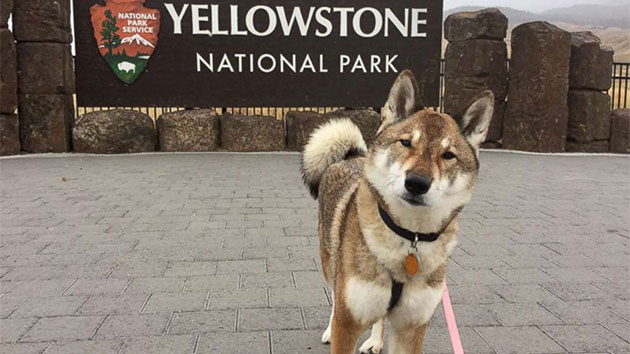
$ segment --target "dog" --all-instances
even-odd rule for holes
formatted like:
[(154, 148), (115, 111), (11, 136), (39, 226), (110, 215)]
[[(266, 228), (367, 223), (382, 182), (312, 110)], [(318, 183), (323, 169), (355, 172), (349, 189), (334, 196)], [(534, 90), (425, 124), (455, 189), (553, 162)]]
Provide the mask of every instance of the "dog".
[(361, 353), (379, 353), (383, 347), (385, 319), (391, 323), (389, 354), (421, 354), (428, 323), (443, 294), (449, 257), (456, 246), (458, 226), (457, 215), (471, 198), (478, 178), (480, 145), (485, 140), (494, 108), (494, 97), (491, 91), (484, 91), (475, 98), (461, 118), (461, 127), (451, 116), (423, 108), (420, 89), (412, 72), (405, 69), (395, 80), (381, 114), (381, 126), (369, 149), (358, 127), (348, 120), (337, 120), (326, 123), (313, 132), (302, 154), (302, 173), (304, 182), (315, 199), (319, 199), (318, 230), (324, 279), (333, 290), (333, 307), (328, 327), (322, 337), (322, 342), (331, 344), (331, 354), (354, 354), (359, 336), (372, 325), (371, 337), (359, 348)]

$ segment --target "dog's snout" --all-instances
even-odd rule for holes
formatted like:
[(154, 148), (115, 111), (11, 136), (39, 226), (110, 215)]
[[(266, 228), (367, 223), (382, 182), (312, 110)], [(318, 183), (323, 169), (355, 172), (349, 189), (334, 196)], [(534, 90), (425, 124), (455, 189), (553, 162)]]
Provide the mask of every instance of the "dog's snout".
[(410, 194), (418, 195), (422, 195), (427, 193), (431, 186), (432, 180), (425, 177), (413, 174), (411, 174), (406, 177), (405, 182), (405, 187)]

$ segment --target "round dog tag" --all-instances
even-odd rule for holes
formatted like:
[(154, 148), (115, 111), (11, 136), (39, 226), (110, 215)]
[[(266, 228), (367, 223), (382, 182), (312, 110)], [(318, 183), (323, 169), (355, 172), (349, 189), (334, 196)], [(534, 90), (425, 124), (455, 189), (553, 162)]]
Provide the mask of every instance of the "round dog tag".
[(414, 275), (418, 273), (419, 269), (419, 257), (415, 254), (409, 253), (405, 260), (405, 269), (408, 274), (413, 276)]

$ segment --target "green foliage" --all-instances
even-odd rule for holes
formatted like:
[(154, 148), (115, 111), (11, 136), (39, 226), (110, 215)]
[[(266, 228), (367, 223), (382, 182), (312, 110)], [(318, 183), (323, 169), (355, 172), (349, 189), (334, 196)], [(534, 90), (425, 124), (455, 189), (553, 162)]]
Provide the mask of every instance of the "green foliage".
[(113, 49), (119, 46), (121, 41), (120, 36), (116, 33), (119, 29), (117, 26), (117, 20), (112, 14), (110, 9), (105, 12), (106, 20), (102, 22), (102, 29), (100, 33), (103, 41), (103, 46), (108, 49), (109, 55), (113, 55)]

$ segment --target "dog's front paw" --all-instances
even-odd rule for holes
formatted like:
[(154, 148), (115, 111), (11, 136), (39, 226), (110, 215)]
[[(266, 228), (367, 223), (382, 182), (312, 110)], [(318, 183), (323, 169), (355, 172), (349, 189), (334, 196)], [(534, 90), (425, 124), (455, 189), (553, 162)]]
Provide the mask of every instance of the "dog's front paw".
[(325, 344), (329, 344), (331, 340), (331, 330), (330, 325), (324, 332), (321, 339), (321, 342)]
[(383, 341), (377, 338), (370, 337), (370, 338), (363, 343), (359, 349), (359, 352), (363, 354), (367, 354), (372, 353), (376, 354), (380, 353), (383, 347)]

